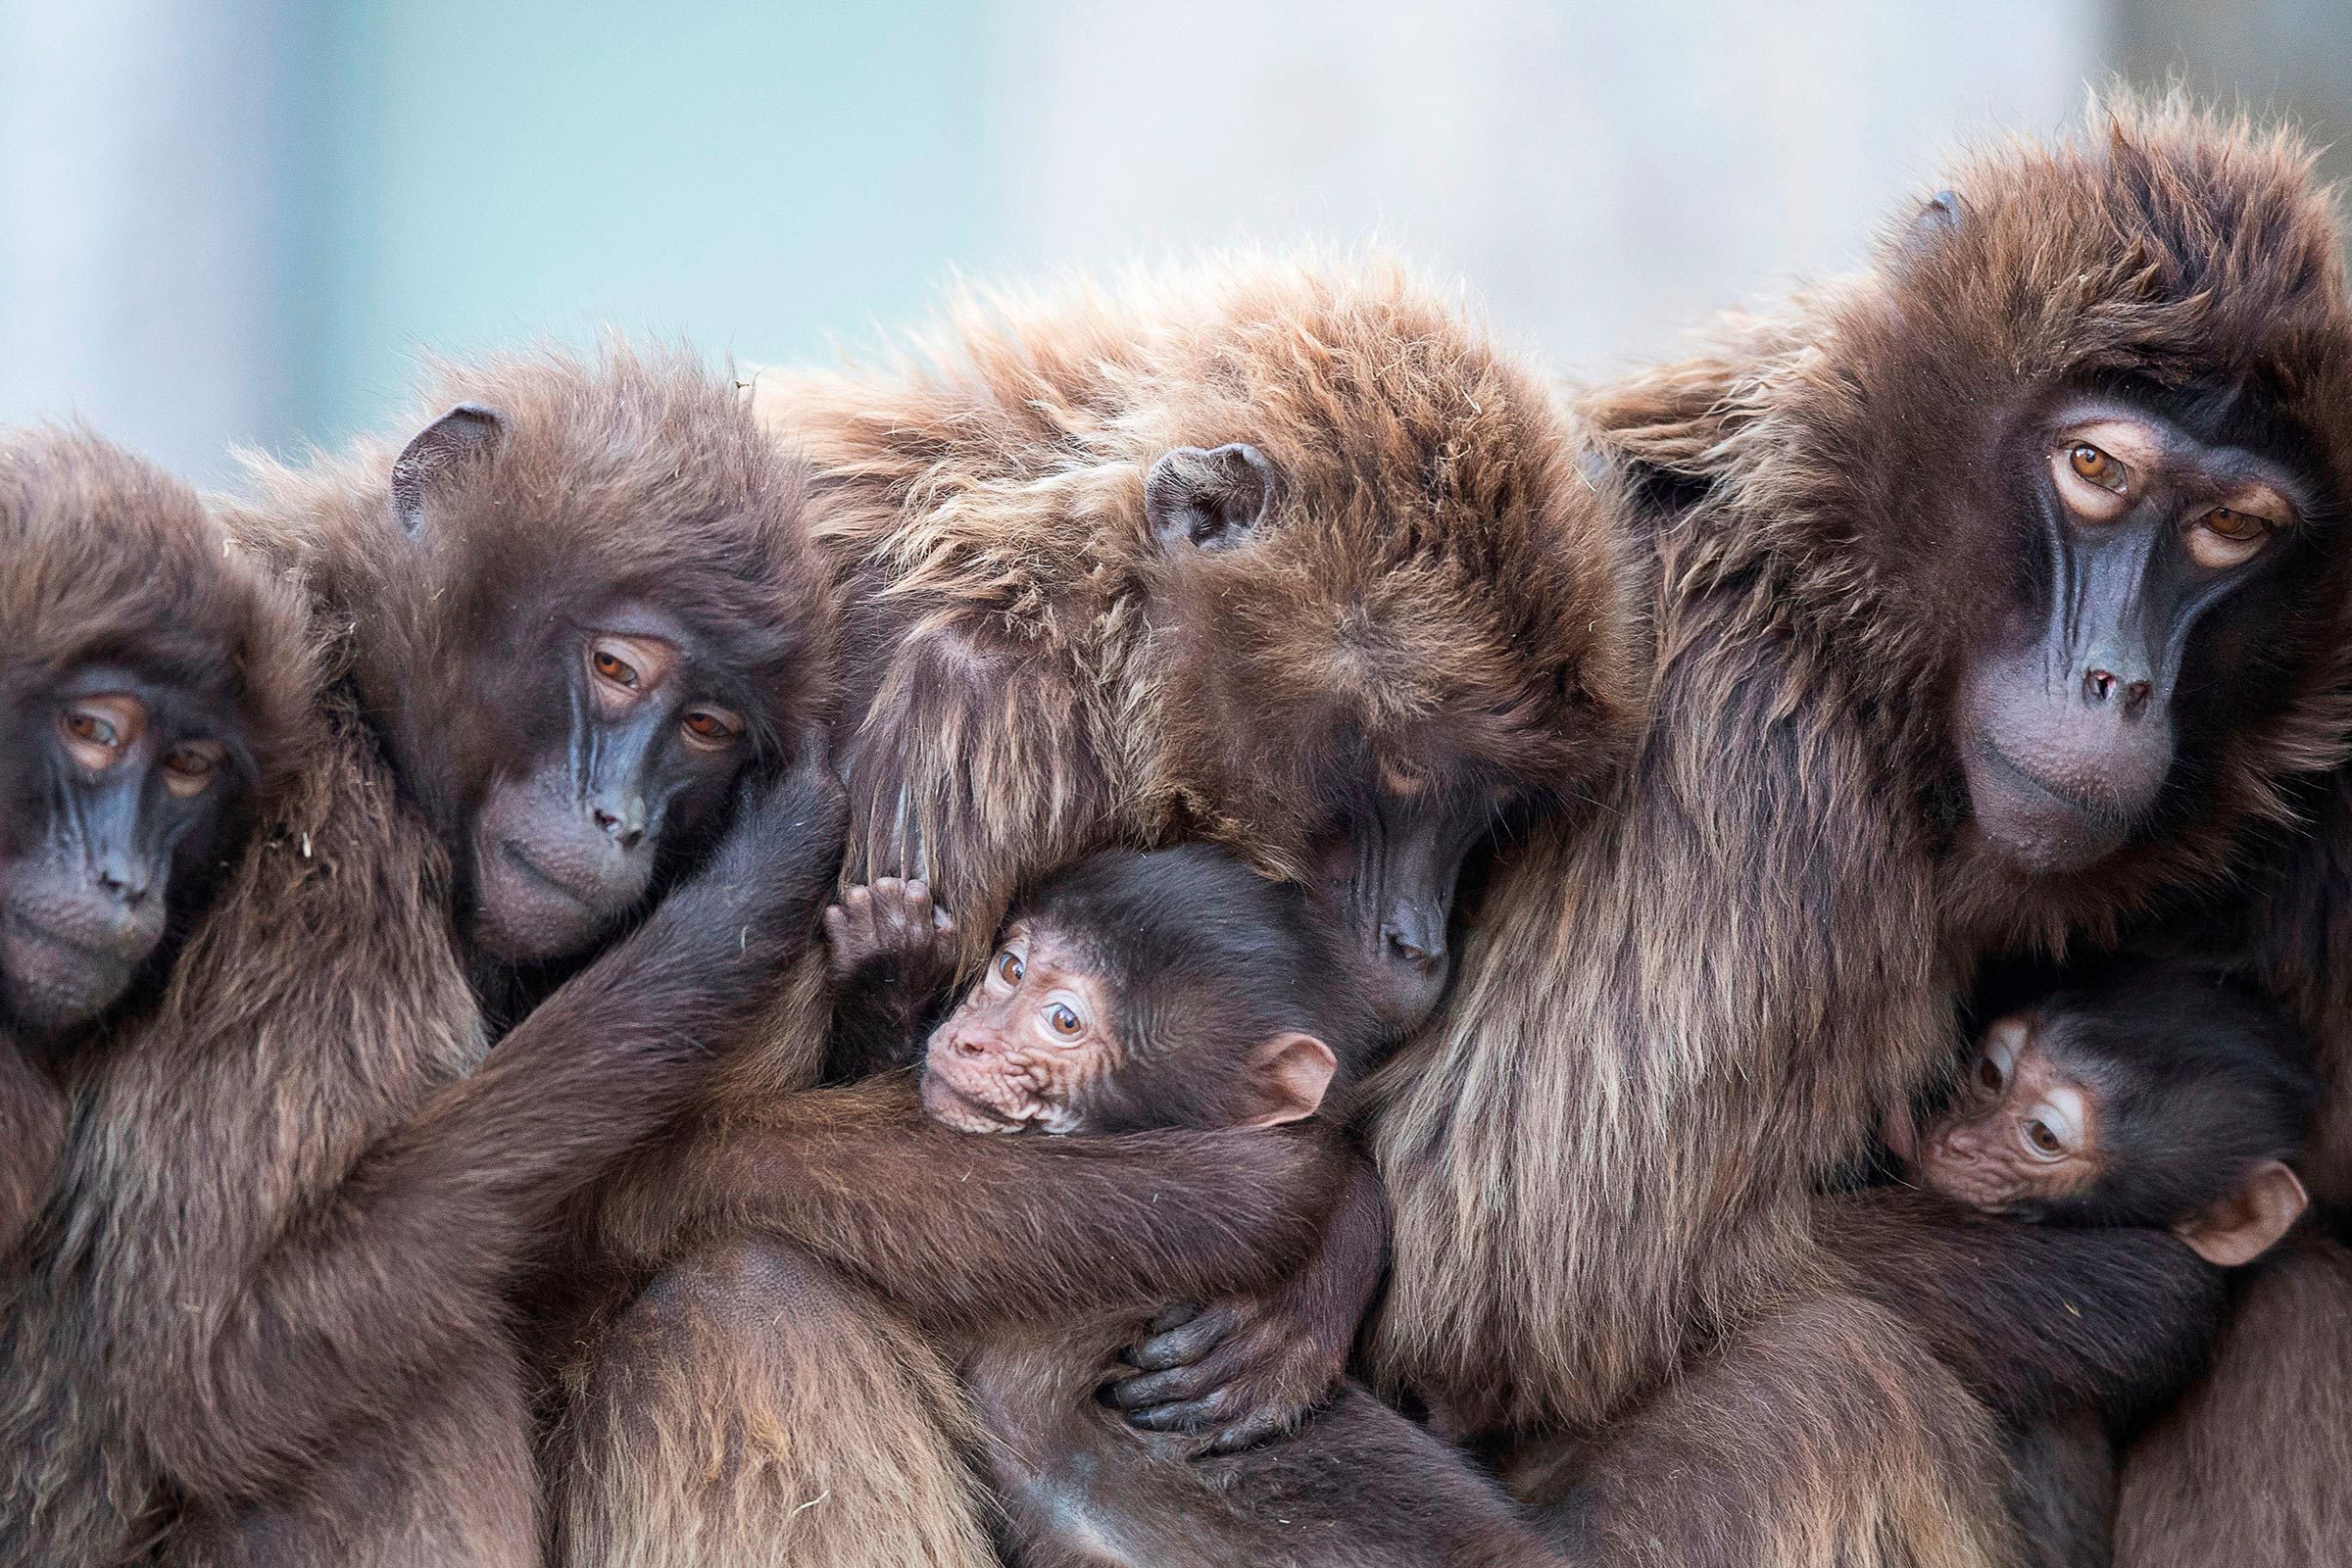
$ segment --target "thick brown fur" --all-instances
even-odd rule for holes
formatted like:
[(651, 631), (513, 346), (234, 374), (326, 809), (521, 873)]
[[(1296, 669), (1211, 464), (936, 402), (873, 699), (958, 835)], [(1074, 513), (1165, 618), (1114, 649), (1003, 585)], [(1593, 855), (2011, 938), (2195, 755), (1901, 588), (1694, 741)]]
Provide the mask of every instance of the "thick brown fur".
[[(953, 911), (975, 962), (1017, 886), (1095, 848), (1217, 837), (1276, 874), (1303, 873), (1348, 733), (1386, 772), (1446, 789), (1468, 785), (1536, 808), (1579, 800), (1614, 765), (1642, 698), (1623, 545), (1605, 501), (1578, 469), (1550, 390), (1397, 268), (1250, 261), (1140, 278), (1119, 292), (1079, 289), (1052, 298), (970, 296), (899, 362), (846, 374), (761, 373), (756, 389), (761, 418), (813, 467), (819, 530), (845, 594), (843, 732), (853, 819), (845, 881), (922, 875)], [(1146, 473), (1170, 449), (1237, 442), (1259, 448), (1281, 479), (1270, 523), (1245, 549), (1175, 571), (1146, 521)], [(765, 1185), (758, 1167), (729, 1176), (728, 1125), (813, 1072), (812, 1038), (730, 1072), (710, 1135), (675, 1158), (719, 1193)], [(822, 1561), (898, 1561), (901, 1517), (831, 1511)], [(858, 1390), (821, 1384), (811, 1348), (796, 1361), (789, 1431), (826, 1432)], [(820, 1490), (790, 1450), (767, 1456), (769, 1520)], [(843, 1437), (928, 1455), (927, 1474), (962, 1463), (952, 1430)], [(619, 1243), (654, 1262), (681, 1229), (675, 1215), (646, 1236), (622, 1213)], [(1159, 1183), (1151, 1163), (1126, 1157), (1107, 1183), (1147, 1198)], [(1193, 1278), (1237, 1290), (1271, 1251), (1258, 1246), (1247, 1267)], [(897, 1339), (845, 1352), (858, 1366), (900, 1355)], [(969, 1524), (932, 1519), (928, 1540), (971, 1540)], [(1120, 1243), (1087, 1261), (1118, 1280)], [(574, 1560), (597, 1560), (610, 1544), (574, 1540)], [(751, 1535), (712, 1554), (767, 1549)]]
[(2202, 1568), (2250, 1563), (2311, 1568), (2342, 1562), (2352, 1545), (2352, 1250), (2315, 1236), (2287, 1244), (2248, 1271), (2241, 1299), (2204, 1382), (2135, 1443), (2126, 1458), (2116, 1511), (2117, 1568)]
[[(899, 362), (847, 374), (761, 372), (755, 388), (760, 416), (813, 465), (823, 539), (849, 591), (843, 661), (854, 834), (845, 879), (926, 876), (974, 944), (985, 944), (1021, 881), (1112, 842), (1144, 847), (1202, 835), (1231, 842), (1272, 871), (1298, 873), (1330, 788), (1330, 737), (1352, 725), (1382, 763), (1408, 778), (1446, 780), (1467, 774), (1553, 800), (1574, 800), (1607, 772), (1639, 706), (1639, 673), (1622, 544), (1573, 457), (1546, 387), (1396, 266), (1242, 261), (1138, 277), (1118, 292), (1078, 289), (1048, 297), (971, 294)], [(1145, 521), (1145, 473), (1170, 448), (1250, 442), (1283, 479), (1267, 535), (1200, 573), (1171, 573)]]
[[(560, 1201), (679, 1106), (775, 966), (804, 939), (838, 854), (824, 789), (777, 785), (750, 815), (770, 832), (729, 837), (709, 866), (507, 1035), (493, 1058), (453, 925), (445, 803), (394, 776), (368, 715), (393, 732), (467, 645), (426, 629), (435, 589), (477, 596), (495, 616), (497, 583), (541, 566), (585, 589), (635, 572), (664, 596), (741, 606), (749, 627), (790, 612), (797, 482), (718, 382), (681, 362), (640, 363), (614, 350), (600, 368), (550, 356), (451, 372), (442, 391), (503, 406), (512, 435), (499, 464), (431, 521), (473, 525), (426, 569), (394, 554), (383, 445), (300, 472), (263, 465), (256, 505), (233, 512), (230, 531), (311, 600), (324, 658), (281, 641), (262, 658), (292, 714), (257, 840), (237, 862), (152, 1011), (75, 1058), (65, 1187), (33, 1237), (28, 1275), (0, 1331), (0, 1559), (105, 1564), (133, 1555), (161, 1520), (166, 1560), (535, 1563), (540, 1552), (529, 1417), (500, 1294), (532, 1257)], [(808, 677), (822, 692), (821, 614), (750, 646), (820, 649)], [(118, 564), (144, 582), (179, 584), (197, 572), (157, 568), (154, 550)], [(805, 699), (787, 685), (762, 722), (786, 734)]]
[[(2352, 1553), (2352, 1495), (2342, 1484), (2352, 1453), (2352, 1252), (2316, 1233), (2248, 1271), (2207, 1381), (2127, 1455), (2118, 1512), (2119, 1562), (2187, 1565), (2254, 1560), (2291, 1565), (2333, 1563)], [(2278, 1000), (2308, 1040), (2323, 1083), (2320, 1106), (2297, 1169), (2318, 1202), (2341, 1213), (2352, 1200), (2352, 768), (2341, 767), (2301, 781), (2292, 824), (2265, 824), (2254, 836), (2250, 868), (2226, 899), (2186, 898), (2135, 935), (2139, 942), (2220, 963)]]
[[(1330, 1139), (1286, 1133), (1200, 1132), (1008, 1139), (955, 1131), (923, 1115), (911, 1081), (901, 1074), (736, 1108), (678, 1146), (643, 1153), (610, 1194), (607, 1239), (624, 1264), (667, 1266), (573, 1367), (567, 1427), (556, 1446), (564, 1562), (610, 1564), (784, 1561), (850, 1565), (991, 1563), (969, 1468), (974, 1433), (940, 1347), (1115, 1308), (1142, 1322), (1160, 1302), (1269, 1284), (1304, 1256), (1323, 1218), (1311, 1197), (1341, 1190), (1347, 1155)], [(783, 1279), (808, 1312), (771, 1310), (759, 1280)], [(904, 1473), (906, 1488), (876, 1488), (872, 1477)]]
[[(1905, 223), (1866, 271), (1734, 333), (1719, 354), (1595, 394), (1588, 409), (1601, 450), (1649, 477), (1658, 669), (1650, 733), (1606, 814), (1574, 835), (1540, 832), (1499, 866), (1446, 1017), (1395, 1066), (1374, 1137), (1397, 1221), (1393, 1288), (1370, 1341), (1378, 1371), (1478, 1429), (1587, 1440), (1635, 1407), (1585, 1479), (1645, 1513), (1597, 1522), (1625, 1561), (1879, 1564), (1997, 1562), (2007, 1550), (1988, 1416), (1907, 1340), (1902, 1323), (1814, 1266), (1808, 1195), (1951, 1050), (1952, 993), (1984, 949), (2099, 939), (2161, 890), (2220, 877), (2240, 825), (2281, 808), (2279, 780), (2333, 757), (2341, 730), (2352, 554), (2317, 543), (2269, 643), (2258, 690), (2182, 721), (2182, 755), (2148, 831), (2083, 874), (2035, 881), (2007, 868), (1966, 820), (1943, 697), (2004, 576), (1973, 551), (1936, 548), (1948, 521), (1921, 482), (1984, 439), (1975, 426), (2029, 389), (2086, 372), (2254, 383), (2303, 426), (2331, 494), (2352, 495), (2352, 331), (2338, 268), (2339, 229), (2299, 144), (2174, 109), (2115, 105), (2076, 140), (1999, 150), (1959, 170), (1963, 221), (1924, 249)], [(1680, 1528), (1648, 1505), (1667, 1473), (1700, 1496)]]

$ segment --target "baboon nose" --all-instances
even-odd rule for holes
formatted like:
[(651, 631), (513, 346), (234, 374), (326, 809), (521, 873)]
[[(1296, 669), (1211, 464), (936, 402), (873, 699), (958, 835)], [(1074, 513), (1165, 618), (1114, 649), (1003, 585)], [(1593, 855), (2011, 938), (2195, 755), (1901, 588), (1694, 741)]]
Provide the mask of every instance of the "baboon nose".
[(1445, 946), (1442, 931), (1431, 922), (1416, 915), (1405, 915), (1384, 924), (1382, 934), (1391, 958), (1426, 968), (1433, 966), (1445, 957)]
[(2152, 694), (2152, 683), (2145, 679), (2126, 679), (2105, 668), (2092, 668), (2086, 672), (2083, 681), (2083, 693), (2086, 702), (2094, 707), (2120, 702), (2123, 711), (2128, 715), (2135, 712), (2145, 705)]
[(642, 840), (645, 834), (642, 822), (635, 813), (618, 811), (599, 806), (592, 813), (597, 826), (623, 851), (633, 850)]

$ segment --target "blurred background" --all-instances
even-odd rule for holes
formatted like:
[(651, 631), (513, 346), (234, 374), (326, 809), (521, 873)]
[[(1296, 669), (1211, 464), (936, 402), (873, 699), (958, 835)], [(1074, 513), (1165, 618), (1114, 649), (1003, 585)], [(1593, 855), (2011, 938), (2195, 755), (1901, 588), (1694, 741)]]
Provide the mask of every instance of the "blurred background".
[(403, 405), (418, 352), (592, 336), (600, 323), (687, 338), (711, 355), (769, 362), (858, 345), (922, 311), (951, 274), (1004, 278), (1246, 239), (1389, 243), (1462, 283), (1507, 339), (1581, 372), (1665, 350), (1710, 311), (1855, 262), (1875, 221), (1928, 182), (1954, 138), (2054, 128), (2079, 114), (2090, 83), (2178, 79), (2334, 138), (2352, 123), (2352, 5), (2345, 0), (1339, 0), (1311, 5), (1263, 0), (867, 0), (861, 6), (578, 0), (0, 0), (0, 420), (76, 412), (203, 482), (226, 480), (231, 443), (286, 451), (384, 420)]

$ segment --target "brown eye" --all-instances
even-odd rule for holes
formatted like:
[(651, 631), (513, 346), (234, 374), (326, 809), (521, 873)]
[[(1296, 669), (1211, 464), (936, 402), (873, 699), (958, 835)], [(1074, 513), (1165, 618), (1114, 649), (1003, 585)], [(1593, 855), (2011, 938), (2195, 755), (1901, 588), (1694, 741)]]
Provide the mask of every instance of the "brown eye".
[(2262, 517), (2226, 508), (2216, 508), (2202, 516), (2201, 525), (2224, 538), (2235, 542), (2247, 542), (2261, 537), (2267, 530), (2268, 525)]
[(727, 710), (710, 708), (698, 708), (688, 711), (681, 719), (681, 726), (690, 743), (707, 750), (718, 750), (729, 746), (744, 734), (745, 724), (740, 717)]
[(1064, 1038), (1072, 1038), (1080, 1033), (1081, 1021), (1077, 1013), (1065, 1004), (1055, 1003), (1047, 1008), (1046, 1015), (1049, 1025), (1055, 1034)]
[(1018, 986), (1025, 974), (1025, 965), (1017, 954), (1008, 948), (999, 955), (995, 966), (997, 977), (1009, 986)]
[(2044, 1155), (2055, 1155), (2063, 1152), (2063, 1142), (2045, 1121), (2035, 1117), (2025, 1124), (2025, 1136), (2034, 1151)]
[(2128, 479), (2128, 472), (2125, 467), (2102, 449), (2087, 442), (2077, 442), (2069, 449), (2068, 460), (2074, 472), (2086, 481), (2105, 489), (2121, 492)]
[(173, 749), (162, 761), (166, 786), (176, 798), (190, 798), (202, 793), (211, 786), (222, 763), (223, 754), (218, 746), (208, 743), (190, 743)]
[(601, 648), (592, 651), (591, 660), (594, 672), (602, 678), (631, 690), (637, 689), (641, 681), (636, 667), (610, 652)]
[(1988, 1055), (1979, 1058), (1975, 1070), (1975, 1076), (1978, 1083), (1986, 1090), (1997, 1093), (2003, 1088), (2005, 1081), (2001, 1066)]
[(77, 743), (113, 751), (119, 746), (119, 733), (114, 724), (98, 714), (85, 710), (73, 710), (64, 715), (62, 722), (66, 734)]

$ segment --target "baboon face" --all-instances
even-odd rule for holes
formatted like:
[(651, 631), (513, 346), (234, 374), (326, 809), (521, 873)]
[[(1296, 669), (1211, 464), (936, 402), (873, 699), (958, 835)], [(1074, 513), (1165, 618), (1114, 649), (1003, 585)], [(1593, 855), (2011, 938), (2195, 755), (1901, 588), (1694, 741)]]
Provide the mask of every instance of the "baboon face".
[(1544, 617), (1569, 612), (1565, 602), (1532, 607), (1534, 597), (1574, 598), (1555, 583), (1495, 581), (1496, 535), (1509, 534), (1536, 560), (1543, 527), (1512, 512), (1525, 498), (1484, 496), (1476, 512), (1459, 490), (1375, 483), (1330, 457), (1277, 458), (1250, 443), (1171, 451), (1151, 469), (1147, 513), (1165, 564), (1153, 597), (1167, 678), (1179, 692), (1165, 771), (1214, 809), (1223, 829), (1311, 889), (1348, 938), (1391, 1026), (1409, 1029), (1436, 1005), (1449, 973), (1448, 920), (1467, 853), (1510, 813), (1575, 795), (1595, 770), (1602, 725), (1580, 663), (1590, 647), (1566, 643)]
[(2176, 761), (2180, 694), (2225, 690), (2248, 678), (2247, 640), (2261, 635), (2239, 609), (2271, 598), (2260, 589), (2308, 549), (2312, 518), (2325, 510), (2322, 488), (2267, 400), (2244, 387), (2221, 398), (2182, 399), (2126, 387), (2033, 398), (1989, 440), (1983, 493), (2006, 532), (2012, 588), (1996, 618), (1966, 640), (1955, 711), (1958, 751), (1976, 819), (1992, 845), (2031, 872), (2076, 871), (2120, 849), (2148, 817)]
[(796, 753), (824, 691), (825, 614), (798, 526), (799, 469), (769, 450), (723, 389), (698, 368), (616, 358), (597, 369), (550, 359), (471, 372), (484, 397), (450, 408), (410, 440), (390, 468), (392, 521), (379, 545), (382, 605), (368, 610), (374, 654), (361, 673), (405, 783), (426, 803), (458, 859), (465, 936), (480, 954), (507, 964), (572, 960), (610, 939), (703, 855), (724, 825), (737, 783), (753, 769), (779, 770)]
[(198, 877), (251, 799), (254, 777), (247, 719), (226, 691), (192, 685), (111, 659), (72, 666), (19, 699), (0, 840), (0, 1011), (38, 1035), (85, 1024), (120, 999), (163, 942), (175, 886)]

